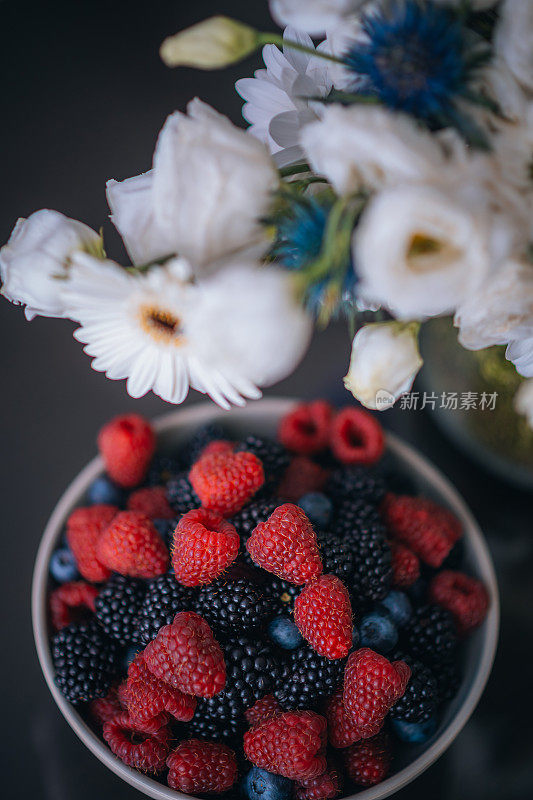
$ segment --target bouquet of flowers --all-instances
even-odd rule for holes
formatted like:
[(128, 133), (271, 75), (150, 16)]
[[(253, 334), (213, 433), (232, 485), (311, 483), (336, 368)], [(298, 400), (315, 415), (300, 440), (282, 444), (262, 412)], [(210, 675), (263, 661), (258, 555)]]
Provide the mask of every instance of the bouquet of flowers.
[[(74, 335), (93, 359), (92, 366), (114, 380), (127, 378), (127, 391), (136, 398), (151, 390), (169, 402), (182, 403), (190, 387), (207, 394), (224, 408), (260, 396), (260, 388), (280, 380), (294, 369), (307, 348), (313, 326), (324, 326), (333, 316), (344, 316), (354, 336), (346, 385), (364, 406), (382, 409), (409, 390), (422, 363), (418, 347), (419, 325), (432, 316), (453, 315), (461, 345), (472, 350), (503, 344), (520, 375), (533, 379), (533, 2), (509, 0), (270, 0), (271, 13), (285, 33), (264, 33), (224, 16), (214, 17), (164, 40), (160, 53), (166, 65), (217, 69), (245, 58), (261, 47), (265, 68), (236, 82), (249, 128), (246, 132), (196, 98), (183, 113), (171, 113), (159, 135), (150, 172), (106, 185), (112, 221), (122, 236), (132, 264), (124, 268), (106, 258), (101, 235), (55, 211), (42, 210), (19, 222), (0, 254), (2, 292), (10, 301), (24, 304), (28, 320), (37, 314), (69, 318), (81, 324)], [(520, 410), (533, 416), (533, 390), (521, 391)]]

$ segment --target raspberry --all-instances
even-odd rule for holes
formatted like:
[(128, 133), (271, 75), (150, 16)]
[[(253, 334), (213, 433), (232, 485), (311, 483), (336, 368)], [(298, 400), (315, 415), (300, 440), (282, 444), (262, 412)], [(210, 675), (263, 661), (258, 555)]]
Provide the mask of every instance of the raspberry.
[(132, 488), (140, 484), (146, 476), (155, 448), (156, 442), (154, 431), (149, 423), (141, 416), (134, 414), (129, 414), (115, 417), (101, 429), (98, 435), (98, 447), (103, 458), (106, 470), (109, 475), (116, 483), (125, 488)]
[(117, 687), (113, 686), (105, 697), (92, 700), (89, 706), (90, 715), (101, 724), (110, 720), (122, 713), (124, 709), (118, 697)]
[(166, 489), (167, 498), (174, 511), (176, 517), (180, 517), (189, 511), (199, 507), (201, 504), (200, 500), (194, 491), (188, 478), (188, 474), (185, 472), (176, 475), (167, 482)]
[(134, 726), (127, 713), (123, 713), (103, 723), (103, 737), (108, 744), (112, 752), (126, 765), (148, 773), (158, 773), (164, 769), (168, 753), (170, 749), (170, 732), (167, 727), (162, 727), (155, 733), (145, 732)]
[(254, 529), (260, 522), (265, 522), (275, 509), (280, 505), (280, 501), (275, 499), (268, 500), (255, 500), (242, 508), (231, 520), (237, 531), (245, 544)]
[(95, 611), (98, 621), (108, 635), (124, 646), (139, 643), (140, 639), (138, 632), (138, 614), (145, 594), (145, 583), (139, 580), (127, 578), (118, 574), (114, 574), (100, 591), (95, 602)]
[(272, 694), (268, 694), (256, 701), (252, 707), (245, 711), (245, 716), (247, 721), (250, 726), (255, 726), (271, 718), (281, 712), (281, 708), (276, 698)]
[(383, 656), (367, 648), (362, 648), (350, 654), (345, 671), (343, 697), (345, 708), (358, 729), (361, 737), (366, 739), (375, 735), (380, 731), (386, 715), (390, 709), (404, 694), (411, 672), (407, 664), (403, 661), (391, 662)]
[(167, 574), (151, 580), (148, 584), (144, 598), (138, 614), (138, 627), (140, 642), (145, 645), (155, 638), (157, 634), (162, 627), (171, 623), (178, 612), (188, 610), (193, 604), (193, 590), (178, 583), (173, 574)]
[(310, 647), (303, 645), (289, 654), (286, 673), (275, 692), (276, 696), (284, 710), (313, 710), (320, 705), (323, 698), (330, 695), (342, 683), (345, 661), (339, 659), (333, 660), (320, 656)]
[(386, 778), (390, 770), (391, 756), (388, 737), (382, 733), (372, 738), (364, 740), (353, 745), (346, 751), (345, 764), (348, 775), (356, 784), (363, 786), (372, 786), (381, 782)]
[(129, 496), (127, 503), (127, 509), (133, 511), (141, 512), (151, 519), (170, 519), (174, 518), (174, 512), (167, 499), (165, 487), (160, 486), (142, 488), (135, 491)]
[(236, 634), (255, 631), (264, 625), (274, 614), (274, 604), (272, 599), (261, 591), (261, 587), (245, 578), (238, 578), (232, 579), (223, 578), (203, 587), (198, 594), (194, 610), (207, 621), (220, 634)]
[(256, 527), (245, 545), (254, 563), (282, 578), (299, 585), (306, 583), (319, 575), (322, 570), (316, 535), (305, 513), (297, 505), (285, 504), (278, 507), (267, 520)]
[(330, 429), (334, 411), (328, 403), (319, 400), (308, 404), (300, 404), (283, 418), (279, 426), (278, 435), (279, 440), (287, 449), (302, 455), (312, 455), (323, 450), (328, 446)]
[(168, 567), (168, 551), (166, 547), (150, 519), (142, 513), (134, 511), (124, 511), (118, 513), (98, 541), (96, 550), (98, 558), (107, 568), (124, 575), (142, 578), (151, 578), (165, 573)]
[(233, 525), (215, 512), (205, 509), (195, 509), (184, 515), (176, 527), (172, 557), (172, 564), (177, 580), (184, 585), (190, 587), (210, 582), (219, 576), (237, 557), (240, 545), (240, 539)]
[(146, 665), (143, 653), (139, 653), (129, 666), (126, 686), (122, 693), (132, 720), (142, 728), (156, 730), (168, 721), (168, 713), (179, 721), (186, 722), (192, 720), (196, 707), (196, 699), (191, 696), (171, 687), (153, 675)]
[(153, 641), (144, 650), (144, 659), (149, 669), (155, 676), (169, 685), (189, 694), (200, 697), (211, 697), (221, 691), (224, 686), (226, 678), (226, 668), (221, 648), (215, 639), (208, 624), (197, 614), (190, 612), (179, 612), (171, 625), (164, 626)]
[(292, 502), (296, 502), (306, 494), (313, 492), (321, 491), (327, 481), (329, 472), (305, 456), (295, 456), (291, 461), (278, 488), (277, 493), (282, 499)]
[(278, 484), (281, 477), (289, 465), (290, 457), (285, 447), (277, 441), (252, 434), (248, 436), (241, 442), (235, 448), (237, 452), (244, 451), (253, 453), (262, 463), (265, 476), (265, 487), (272, 489)]
[(102, 534), (119, 510), (115, 506), (101, 504), (75, 509), (68, 518), (66, 538), (76, 561), (79, 572), (87, 581), (98, 582), (106, 580), (110, 575), (110, 571), (99, 560), (96, 553), (97, 544)]
[(49, 599), (51, 622), (56, 631), (61, 629), (72, 623), (81, 621), (88, 612), (94, 612), (95, 608), (94, 603), (98, 593), (98, 589), (82, 581), (76, 581), (63, 584), (52, 592)]
[(489, 601), (488, 593), (484, 585), (478, 580), (460, 572), (448, 570), (437, 574), (432, 580), (429, 587), (429, 596), (431, 600), (449, 611), (453, 616), (459, 634), (463, 636), (468, 634), (483, 622), (488, 611)]
[(323, 774), (313, 779), (301, 782), (297, 782), (294, 788), (294, 796), (295, 800), (331, 800), (340, 794), (342, 784), (340, 775), (338, 771), (332, 768), (328, 768)]
[(399, 542), (390, 541), (389, 546), (391, 551), (392, 561), (392, 585), (397, 588), (406, 588), (411, 586), (417, 581), (420, 576), (420, 563), (418, 557), (407, 547)]
[(333, 453), (338, 460), (345, 464), (352, 465), (370, 465), (376, 463), (381, 457), (384, 451), (385, 443), (383, 429), (374, 416), (360, 408), (347, 407), (338, 412), (332, 423), (330, 437), (330, 445)]
[(73, 624), (61, 629), (52, 639), (52, 656), (55, 669), (55, 682), (65, 698), (74, 704), (84, 701), (89, 701), (106, 695), (116, 674), (117, 646), (115, 642), (105, 635), (94, 618), (88, 622)]
[(411, 619), (405, 629), (405, 636), (406, 646), (410, 654), (431, 666), (440, 664), (451, 660), (455, 653), (457, 645), (457, 636), (456, 627), (451, 613), (438, 605), (424, 605), (415, 610)]
[(194, 793), (223, 793), (232, 787), (237, 779), (238, 773), (237, 761), (234, 752), (224, 744), (201, 741), (197, 739), (190, 739), (182, 742), (167, 758), (167, 764), (169, 768), (168, 781), (169, 787), (189, 794)]
[(347, 747), (351, 745), (360, 739), (360, 735), (357, 726), (345, 710), (343, 699), (343, 690), (341, 688), (332, 695), (327, 702), (325, 708), (325, 714), (328, 725), (328, 735), (330, 744), (335, 748), (339, 749)]
[(207, 444), (206, 446), (201, 452), (201, 457), (207, 456), (215, 454), (225, 454), (230, 453), (234, 451), (234, 444), (228, 440), (222, 439), (216, 439)]
[(226, 517), (236, 514), (253, 496), (264, 483), (264, 474), (262, 465), (258, 458), (251, 453), (241, 452), (239, 453), (217, 453), (200, 458), (193, 466), (189, 474), (190, 481), (203, 506)]
[(438, 505), (430, 499), (388, 493), (382, 505), (382, 514), (392, 537), (407, 546), (427, 564), (436, 568), (440, 567), (461, 535), (460, 523), (450, 511)]
[(325, 718), (311, 711), (298, 711), (279, 714), (246, 732), (244, 736), (244, 747), (246, 758), (258, 767), (294, 780), (302, 781), (317, 777), (325, 772), (327, 764), (324, 756), (327, 734), (327, 724)]
[(295, 602), (294, 617), (295, 622), (303, 636), (320, 655), (332, 659), (345, 658), (352, 646), (353, 625), (352, 620), (352, 611), (348, 591), (342, 582), (334, 575), (322, 575), (305, 587)]

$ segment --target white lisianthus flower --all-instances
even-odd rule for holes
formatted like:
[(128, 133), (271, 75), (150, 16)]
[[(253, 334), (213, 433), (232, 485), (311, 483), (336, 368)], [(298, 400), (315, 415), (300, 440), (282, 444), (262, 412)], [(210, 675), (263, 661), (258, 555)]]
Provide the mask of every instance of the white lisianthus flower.
[(513, 402), (514, 407), (517, 413), (525, 417), (529, 426), (533, 429), (533, 379), (528, 379), (521, 383), (514, 397)]
[(367, 324), (357, 332), (353, 340), (350, 365), (348, 373), (344, 379), (345, 387), (366, 407), (375, 410), (384, 410), (389, 407), (403, 394), (410, 390), (414, 380), (423, 363), (418, 347), (418, 337), (419, 323), (415, 322), (391, 322)]
[(487, 213), (483, 197), (473, 197), (471, 186), (468, 201), (439, 187), (430, 185), (406, 185), (386, 189), (371, 200), (354, 235), (354, 263), (361, 280), (361, 292), (369, 299), (386, 307), (398, 318), (410, 319), (452, 312), (481, 285), (493, 268), (493, 217)]
[(496, 27), (494, 41), (496, 54), (505, 62), (519, 83), (529, 91), (533, 91), (533, 49), (531, 45), (533, 38), (533, 4), (528, 0), (504, 0), (500, 10), (500, 18)]
[(240, 60), (251, 54), (258, 45), (258, 34), (253, 28), (238, 21), (222, 16), (214, 16), (165, 39), (161, 46), (160, 51), (161, 58), (167, 66), (172, 67), (183, 65), (209, 70), (221, 68)]
[(176, 253), (189, 259), (195, 267), (201, 267), (214, 260), (264, 240), (266, 235), (259, 221), (269, 210), (272, 193), (278, 184), (278, 174), (274, 163), (264, 145), (197, 99), (188, 104), (187, 114), (176, 112), (168, 118), (159, 136), (154, 156), (152, 171), (119, 183), (111, 180), (108, 184), (108, 197), (114, 221), (135, 264), (146, 263)]
[[(318, 103), (310, 102), (304, 98), (325, 97), (332, 87), (328, 72), (328, 62), (285, 46), (282, 53), (275, 45), (266, 45), (263, 49), (263, 58), (266, 69), (256, 70), (254, 78), (243, 78), (236, 82), (236, 90), (245, 101), (243, 108), (243, 116), (251, 124), (247, 131), (265, 143), (276, 157), (277, 166), (285, 166), (302, 158), (303, 154), (299, 141), (300, 132), (304, 124), (317, 118), (323, 107)], [(312, 48), (314, 44), (308, 35), (287, 26), (284, 32), (284, 39)]]
[(99, 261), (86, 254), (74, 256), (69, 281), (64, 284), (63, 297), (67, 314), (82, 325), (73, 335), (85, 345), (84, 351), (93, 358), (92, 367), (114, 380), (127, 379), (127, 390), (132, 397), (139, 397), (151, 390), (167, 402), (178, 404), (185, 399), (190, 387), (208, 395), (223, 408), (229, 408), (231, 403), (243, 406), (246, 398), (257, 399), (261, 394), (257, 384), (262, 380), (276, 380), (292, 369), (303, 354), (310, 334), (310, 322), (304, 314), (291, 306), (286, 284), (276, 269), (270, 282), (259, 277), (260, 270), (250, 266), (244, 268), (249, 281), (232, 282), (229, 291), (220, 283), (218, 275), (204, 282), (193, 282), (191, 268), (184, 259), (173, 259), (164, 266), (155, 267), (142, 274), (132, 274), (110, 261)]
[(270, 11), (274, 20), (281, 26), (290, 25), (313, 36), (323, 34), (327, 29), (340, 23), (347, 17), (352, 14), (365, 4), (368, 0), (270, 0)]
[(331, 105), (325, 111), (321, 120), (308, 124), (302, 131), (301, 140), (304, 151), (314, 172), (325, 176), (339, 194), (351, 194), (364, 187), (376, 189), (404, 182), (424, 182), (434, 179), (444, 168), (445, 160), (443, 152), (436, 138), (416, 125), (409, 117), (378, 107), (372, 107)]
[(18, 220), (8, 242), (0, 251), (0, 275), (2, 283), (1, 293), (14, 304), (25, 304), (25, 315), (29, 321), (37, 315), (49, 317), (64, 317), (64, 307), (61, 299), (62, 279), (66, 278), (70, 261), (75, 251), (84, 250), (96, 252), (101, 248), (101, 237), (89, 227), (78, 221), (68, 218), (59, 212), (43, 208), (27, 218)]

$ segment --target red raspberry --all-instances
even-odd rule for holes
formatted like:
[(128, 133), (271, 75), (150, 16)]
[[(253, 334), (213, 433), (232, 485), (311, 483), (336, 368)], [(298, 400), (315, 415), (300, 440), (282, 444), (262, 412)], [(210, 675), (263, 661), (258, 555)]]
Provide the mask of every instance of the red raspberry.
[(362, 739), (370, 738), (378, 733), (390, 708), (403, 696), (411, 673), (409, 666), (403, 661), (390, 662), (387, 658), (367, 648), (362, 648), (351, 654), (345, 667), (343, 698), (346, 711), (351, 717), (359, 732)]
[(203, 506), (224, 516), (229, 517), (237, 513), (253, 496), (264, 483), (264, 475), (262, 463), (256, 456), (248, 452), (240, 452), (236, 453), (225, 451), (203, 456), (194, 464), (189, 474), (190, 481)]
[(95, 608), (94, 603), (95, 599), (98, 595), (98, 588), (82, 581), (75, 581), (66, 583), (54, 590), (49, 597), (51, 621), (56, 631), (74, 622), (80, 621), (89, 612), (94, 612)]
[(98, 559), (108, 568), (123, 575), (142, 578), (153, 578), (164, 574), (168, 567), (168, 551), (150, 519), (142, 513), (134, 511), (124, 511), (118, 513), (98, 541), (96, 550)]
[(489, 595), (483, 583), (478, 580), (463, 573), (455, 571), (442, 571), (433, 578), (430, 584), (429, 591), (430, 599), (452, 613), (460, 635), (466, 635), (482, 623), (487, 613), (489, 605)]
[(332, 659), (343, 658), (347, 656), (352, 646), (353, 625), (351, 604), (348, 591), (340, 579), (333, 575), (322, 575), (305, 587), (296, 599), (294, 609), (294, 620), (301, 633), (319, 655)]
[(89, 705), (90, 714), (101, 724), (113, 719), (123, 712), (124, 708), (119, 699), (118, 695), (117, 686), (113, 686), (105, 697), (92, 700)]
[(296, 711), (279, 714), (244, 733), (244, 749), (246, 758), (258, 767), (293, 780), (301, 781), (318, 777), (326, 770), (325, 750), (327, 735), (327, 724), (325, 718), (311, 711)]
[(127, 713), (123, 713), (103, 723), (103, 737), (108, 744), (112, 752), (126, 765), (149, 773), (158, 773), (164, 769), (170, 748), (170, 732), (168, 728), (163, 726), (156, 732), (141, 731), (137, 726), (133, 725)]
[(346, 712), (344, 706), (342, 689), (340, 689), (326, 702), (325, 714), (328, 724), (328, 735), (330, 744), (335, 748), (341, 749), (351, 745), (360, 739), (358, 728), (351, 718)]
[(284, 504), (275, 509), (266, 521), (258, 524), (247, 541), (246, 547), (252, 559), (257, 565), (270, 572), (297, 585), (302, 585), (316, 577), (322, 572), (322, 565), (315, 532), (309, 520), (301, 508), (292, 504)]
[(212, 441), (203, 448), (199, 456), (203, 458), (205, 456), (216, 454), (226, 454), (234, 451), (235, 446), (233, 442), (227, 440), (219, 439)]
[(145, 477), (156, 446), (155, 432), (149, 422), (139, 415), (135, 414), (129, 414), (116, 417), (107, 423), (100, 431), (98, 435), (98, 447), (103, 458), (106, 470), (109, 475), (116, 483), (125, 488), (132, 488), (140, 484)]
[(391, 755), (388, 737), (382, 733), (372, 738), (364, 740), (352, 746), (346, 751), (345, 762), (347, 773), (354, 782), (362, 786), (371, 786), (382, 782), (388, 775), (391, 763)]
[(330, 445), (333, 453), (340, 462), (350, 465), (368, 465), (373, 464), (381, 458), (385, 445), (384, 433), (380, 424), (372, 414), (360, 408), (348, 407), (341, 410), (336, 416), (332, 424), (330, 440)]
[(333, 409), (327, 402), (319, 400), (308, 404), (300, 404), (283, 418), (279, 427), (278, 434), (279, 441), (288, 449), (302, 455), (310, 455), (320, 452), (328, 446), (331, 423), (333, 418)]
[(191, 587), (210, 582), (219, 576), (237, 557), (240, 545), (240, 538), (234, 526), (217, 513), (204, 509), (195, 509), (183, 515), (175, 530), (172, 552), (172, 565), (177, 579), (181, 584)]
[(461, 536), (461, 524), (452, 513), (429, 499), (409, 496), (400, 496), (388, 493), (383, 502), (381, 509), (384, 520), (394, 538), (407, 546), (427, 564), (435, 568), (440, 567), (454, 545)]
[(295, 783), (294, 796), (295, 800), (331, 800), (339, 795), (342, 787), (341, 777), (338, 771), (333, 768), (329, 768), (321, 775), (312, 779)]
[(281, 707), (276, 699), (273, 695), (269, 694), (256, 701), (252, 707), (245, 711), (245, 716), (247, 721), (250, 726), (254, 726), (259, 724), (274, 716), (281, 711)]
[(160, 486), (142, 488), (135, 491), (129, 496), (127, 503), (128, 510), (140, 512), (152, 519), (171, 519), (175, 517), (175, 513), (168, 502), (166, 495), (165, 487)]
[(175, 617), (172, 624), (162, 627), (154, 640), (145, 648), (144, 658), (148, 667), (157, 678), (185, 693), (200, 697), (212, 697), (224, 688), (226, 676), (225, 662), (222, 651), (209, 626), (202, 617), (192, 612), (180, 612)]
[(126, 686), (118, 689), (118, 697), (121, 702), (125, 701), (130, 716), (133, 722), (146, 730), (156, 730), (168, 722), (168, 713), (179, 721), (186, 722), (192, 720), (196, 707), (196, 699), (191, 696), (171, 687), (152, 674), (147, 666), (142, 652), (129, 665)]
[(329, 476), (329, 472), (305, 456), (295, 456), (291, 460), (276, 493), (280, 497), (290, 502), (297, 503), (300, 498), (305, 494), (322, 490)]
[(107, 580), (110, 576), (110, 570), (101, 564), (96, 554), (97, 543), (103, 533), (119, 510), (114, 506), (102, 504), (98, 504), (88, 507), (77, 508), (72, 512), (67, 521), (67, 530), (66, 537), (70, 548), (74, 556), (79, 572), (87, 581), (100, 582)]
[(237, 761), (234, 752), (224, 744), (202, 741), (195, 739), (190, 739), (181, 742), (177, 748), (167, 757), (167, 764), (169, 768), (168, 783), (170, 788), (187, 793), (212, 793), (217, 794), (225, 792), (232, 787), (237, 779), (238, 773)]
[(417, 581), (420, 576), (420, 563), (418, 557), (408, 548), (399, 542), (389, 541), (390, 551), (391, 549), (393, 575), (392, 582), (393, 586), (397, 588), (406, 588), (411, 586)]

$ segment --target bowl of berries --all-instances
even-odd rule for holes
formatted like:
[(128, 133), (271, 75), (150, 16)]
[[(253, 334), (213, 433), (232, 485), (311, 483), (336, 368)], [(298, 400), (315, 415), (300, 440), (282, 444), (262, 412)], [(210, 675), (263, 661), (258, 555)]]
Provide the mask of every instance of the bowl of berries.
[(369, 800), (386, 797), (413, 780), (445, 751), (475, 709), (489, 675), (497, 643), (499, 616), (497, 586), (488, 550), (476, 522), (454, 488), (428, 461), (392, 434), (385, 434), (375, 417), (355, 406), (336, 411), (323, 401), (304, 403), (270, 398), (227, 413), (204, 404), (165, 415), (152, 424), (134, 414), (112, 419), (98, 434), (99, 455), (82, 470), (60, 499), (45, 529), (35, 565), (32, 598), (34, 635), (44, 677), (63, 716), (88, 748), (116, 774), (148, 796), (162, 800), (219, 795), (257, 800), (325, 800), (336, 797)]

